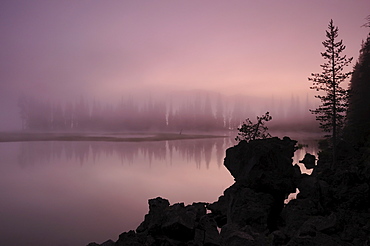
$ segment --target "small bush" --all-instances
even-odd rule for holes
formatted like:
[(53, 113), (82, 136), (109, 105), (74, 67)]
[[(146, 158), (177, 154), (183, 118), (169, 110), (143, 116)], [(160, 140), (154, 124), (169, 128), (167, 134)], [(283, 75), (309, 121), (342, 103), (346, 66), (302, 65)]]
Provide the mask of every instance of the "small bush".
[(252, 140), (259, 139), (264, 139), (272, 136), (267, 132), (268, 130), (267, 126), (265, 126), (265, 122), (269, 121), (273, 118), (269, 114), (269, 112), (266, 112), (266, 114), (261, 116), (261, 117), (257, 116), (257, 123), (253, 124), (251, 120), (248, 118), (243, 123), (240, 128), (237, 128), (239, 132), (238, 131), (238, 136), (236, 136), (235, 141), (240, 141), (244, 140), (248, 142)]

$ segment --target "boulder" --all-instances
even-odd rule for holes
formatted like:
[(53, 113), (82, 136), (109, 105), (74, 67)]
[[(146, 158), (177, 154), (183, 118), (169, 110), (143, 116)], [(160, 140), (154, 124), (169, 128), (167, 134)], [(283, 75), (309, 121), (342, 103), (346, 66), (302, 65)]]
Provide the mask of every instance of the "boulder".
[(115, 242), (111, 240), (108, 240), (104, 242), (100, 245), (103, 246), (114, 246), (115, 244)]
[(309, 198), (303, 199), (295, 199), (290, 201), (283, 209), (281, 213), (281, 216), (284, 222), (284, 226), (281, 230), (290, 238), (294, 236), (302, 225), (311, 217), (323, 214), (324, 210), (319, 203)]
[(296, 189), (294, 182), (295, 171), (292, 165), (292, 158), (296, 149), (295, 145), (297, 142), (285, 136), (282, 140), (278, 138), (261, 139), (250, 141), (251, 142), (242, 141), (237, 145), (228, 149), (227, 148), (224, 164), (234, 178), (237, 183), (246, 185), (246, 186), (258, 191), (280, 196), (285, 196), (290, 193), (294, 193)]
[(161, 225), (163, 224), (163, 220), (166, 219), (163, 216), (164, 211), (168, 208), (170, 204), (168, 200), (160, 197), (156, 197), (158, 198), (150, 199), (148, 200), (149, 208), (149, 213), (145, 216), (144, 220), (139, 226), (136, 231), (140, 233), (141, 232), (148, 231), (153, 234), (160, 233), (161, 229)]
[(228, 223), (228, 224), (222, 227), (221, 234), (221, 245), (224, 246), (241, 246), (239, 245), (247, 246), (268, 245), (264, 236), (260, 234), (255, 232), (248, 226), (241, 228), (237, 225), (236, 224)]
[(102, 243), (103, 244), (98, 244), (94, 242), (88, 244), (87, 246), (114, 246), (115, 244), (115, 242), (111, 240), (108, 240)]
[(321, 232), (330, 235), (330, 234), (334, 234), (338, 229), (338, 223), (336, 215), (333, 213), (328, 216), (313, 216), (308, 218), (299, 229), (297, 233), (300, 236), (314, 236), (318, 233), (316, 232)]
[(291, 233), (291, 239), (287, 245), (347, 245), (347, 243), (340, 239), (339, 235), (336, 234), (340, 228), (339, 227), (339, 223), (336, 215), (337, 214), (333, 213), (327, 216), (306, 216), (304, 222), (296, 225), (295, 229), (300, 228), (292, 235)]
[(225, 195), (221, 195), (216, 202), (207, 205), (207, 209), (210, 210), (213, 217), (216, 222), (218, 227), (220, 228), (226, 224), (227, 222), (227, 211), (229, 202)]
[(269, 225), (270, 221), (271, 212), (273, 208), (274, 202), (273, 196), (267, 193), (257, 192), (247, 187), (241, 186), (235, 184), (236, 189), (230, 189), (224, 193), (228, 197), (229, 203), (227, 214), (227, 223), (238, 225), (240, 228), (248, 225), (261, 232), (268, 230)]
[(269, 236), (271, 238), (272, 244), (277, 246), (284, 245), (287, 243), (288, 239), (287, 235), (280, 230), (275, 230), (277, 231), (273, 231)]
[(87, 246), (114, 246), (115, 244), (115, 242), (111, 240), (108, 240), (102, 243), (103, 244), (98, 244), (94, 242), (88, 244)]
[(219, 246), (221, 242), (219, 241), (221, 240), (220, 235), (217, 228), (217, 224), (211, 215), (204, 215), (199, 221), (199, 223), (195, 231), (194, 241), (196, 245), (217, 246)]
[(196, 213), (193, 211), (186, 209), (183, 203), (178, 203), (171, 206), (165, 211), (163, 224), (161, 225), (161, 229), (164, 235), (169, 238), (181, 241), (188, 241), (194, 238), (195, 229)]
[(292, 165), (296, 142), (287, 137), (282, 138), (284, 139), (274, 138), (254, 140), (249, 142), (242, 141), (236, 146), (227, 149), (224, 165), (228, 169), (235, 179), (235, 184), (228, 188), (224, 193), (228, 204), (227, 217), (227, 223), (233, 223), (241, 227), (248, 225), (259, 231), (263, 231), (267, 229), (273, 231), (277, 230), (280, 213), (284, 206), (284, 201), (290, 193), (296, 192), (296, 183), (300, 176), (300, 171)]
[(337, 186), (338, 187), (333, 187), (334, 192), (334, 198), (338, 204), (339, 207), (346, 209), (359, 210), (363, 210), (369, 208), (370, 204), (370, 191), (369, 184), (367, 183), (359, 183), (353, 184), (350, 186), (342, 183)]
[(132, 230), (125, 232), (119, 235), (119, 239), (117, 241), (115, 245), (118, 246), (137, 246), (144, 245), (144, 243), (146, 240), (146, 238), (139, 235)]
[(137, 229), (136, 232), (132, 231), (126, 232), (121, 234), (116, 244), (124, 246), (129, 245), (202, 245), (206, 242), (210, 245), (219, 245), (219, 235), (216, 222), (210, 216), (206, 217), (206, 203), (201, 202), (186, 206), (182, 203), (177, 203), (170, 206), (168, 200), (158, 197), (157, 198), (148, 200), (149, 206), (149, 211), (144, 220)]
[(314, 155), (307, 153), (306, 153), (304, 157), (304, 159), (299, 161), (301, 163), (303, 163), (307, 170), (308, 169), (313, 169), (316, 165), (315, 166), (316, 158)]
[(324, 181), (317, 178), (317, 177), (305, 174), (301, 174), (301, 178), (297, 183), (297, 187), (299, 190), (299, 194), (298, 192), (297, 198), (309, 198), (322, 203), (327, 203), (329, 198), (329, 185)]
[(350, 242), (354, 245), (366, 245), (366, 243), (370, 242), (370, 212), (357, 212), (349, 210), (339, 210), (336, 214), (339, 225), (340, 230), (338, 233), (343, 241)]
[(331, 236), (320, 232), (318, 232), (313, 236), (301, 236), (293, 237), (286, 246), (295, 246), (300, 245), (315, 246), (319, 245), (332, 246), (339, 246), (337, 245), (346, 246), (352, 246), (352, 244), (343, 241), (336, 237)]

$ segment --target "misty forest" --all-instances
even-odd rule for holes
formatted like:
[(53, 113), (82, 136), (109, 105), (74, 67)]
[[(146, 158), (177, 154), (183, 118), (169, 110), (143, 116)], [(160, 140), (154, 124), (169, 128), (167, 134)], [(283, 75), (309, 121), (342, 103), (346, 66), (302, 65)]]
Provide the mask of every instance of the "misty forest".
[[(51, 92), (52, 83), (27, 94), (33, 83), (16, 93), (12, 102), (18, 119), (8, 124), (12, 130), (0, 130), (0, 193), (2, 200), (0, 207), (0, 245), (24, 245), (151, 246), (237, 246), (242, 245), (261, 246), (331, 245), (356, 246), (370, 245), (370, 14), (362, 27), (367, 30), (367, 38), (363, 40), (357, 57), (352, 57), (353, 43), (347, 44), (342, 35), (342, 28), (334, 18), (327, 22), (324, 30), (315, 30), (323, 40), (317, 44), (306, 37), (298, 41), (298, 50), (315, 54), (316, 68), (299, 62), (301, 54), (279, 53), (287, 56), (292, 69), (280, 73), (273, 69), (271, 63), (279, 68), (281, 58), (257, 54), (264, 59), (252, 63), (264, 63), (259, 71), (254, 65), (246, 68), (256, 81), (241, 87), (240, 82), (245, 74), (235, 77), (232, 93), (227, 92), (227, 82), (218, 83), (211, 81), (219, 76), (197, 80), (189, 87), (175, 86), (163, 89), (168, 74), (179, 76), (184, 84), (192, 84), (190, 76), (176, 74), (179, 64), (172, 64), (175, 47), (163, 45), (162, 49), (152, 48), (148, 51), (128, 51), (141, 54), (140, 59), (123, 63), (128, 74), (132, 64), (145, 63), (146, 53), (155, 52), (154, 63), (169, 56), (165, 69), (154, 72), (159, 78), (152, 94), (148, 85), (138, 79), (138, 86), (126, 82), (108, 89), (94, 81), (73, 85), (77, 89), (70, 96)], [(305, 85), (303, 93), (293, 85), (290, 74), (298, 75), (296, 63), (308, 73), (297, 82)], [(222, 43), (228, 41), (225, 50), (234, 50), (234, 45), (243, 35), (217, 40)], [(213, 54), (217, 43), (212, 46), (207, 38), (205, 55)], [(151, 22), (143, 18), (139, 19), (133, 14), (124, 17), (139, 20), (137, 25)], [(268, 82), (257, 79), (264, 73), (269, 74), (275, 72)], [(155, 36), (154, 32), (145, 33), (135, 29), (141, 38)], [(167, 21), (163, 22), (173, 31), (182, 28)], [(182, 51), (181, 56), (187, 57), (188, 48), (178, 45)], [(236, 65), (225, 69), (226, 73), (239, 70)], [(72, 39), (76, 31), (67, 43), (72, 47), (79, 42)], [(236, 55), (228, 57), (223, 65), (240, 57)], [(187, 35), (186, 30), (181, 30), (181, 45)], [(266, 43), (254, 41), (253, 46), (265, 46), (268, 50)], [(232, 18), (235, 9), (221, 18)], [(133, 79), (141, 77), (140, 65)], [(249, 53), (243, 61), (256, 59)], [(112, 76), (110, 83), (122, 82)], [(195, 85), (204, 79), (205, 87)], [(8, 85), (10, 92), (18, 86)], [(199, 73), (207, 77), (209, 70)], [(264, 38), (269, 32), (262, 28)], [(207, 26), (195, 34), (201, 35)], [(91, 55), (91, 64), (97, 61)], [(137, 89), (131, 92), (125, 86)], [(150, 11), (143, 11), (145, 18)], [(46, 81), (34, 84), (45, 85)], [(160, 18), (156, 14), (152, 21)], [(75, 81), (64, 81), (70, 85)]]
[(317, 130), (317, 126), (307, 110), (303, 110), (313, 106), (308, 97), (302, 98), (292, 95), (289, 101), (272, 98), (266, 103), (265, 99), (252, 98), (239, 96), (232, 98), (205, 91), (175, 92), (168, 96), (169, 100), (151, 99), (143, 99), (139, 100), (132, 97), (122, 99), (115, 104), (106, 104), (96, 100), (88, 101), (82, 97), (74, 102), (62, 103), (40, 100), (36, 98), (25, 96), (19, 97), (18, 106), (22, 122), (20, 127), (24, 130), (33, 131), (178, 131), (184, 130), (191, 131), (225, 131), (236, 130), (244, 120), (246, 116), (256, 115), (265, 108), (269, 109), (275, 117), (270, 127), (282, 130), (289, 129), (312, 131)]

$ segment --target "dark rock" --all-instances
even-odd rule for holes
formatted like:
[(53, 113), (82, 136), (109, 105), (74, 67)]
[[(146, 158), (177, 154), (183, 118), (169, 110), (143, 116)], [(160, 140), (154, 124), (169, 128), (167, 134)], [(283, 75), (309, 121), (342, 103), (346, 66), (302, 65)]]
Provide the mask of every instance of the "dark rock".
[(94, 242), (92, 242), (87, 245), (88, 246), (99, 246), (101, 245)]
[(318, 232), (313, 236), (308, 236), (310, 235), (293, 237), (286, 246), (295, 246), (299, 245), (316, 246), (320, 245), (331, 246), (339, 246), (337, 245), (346, 246), (351, 246), (352, 244), (347, 243), (343, 241), (336, 237), (330, 236), (326, 234), (319, 232)]
[(272, 245), (278, 246), (285, 245), (287, 243), (288, 239), (288, 238), (282, 231), (278, 230), (275, 231), (270, 234), (270, 237), (272, 237)]
[(141, 232), (148, 231), (153, 234), (160, 233), (162, 224), (164, 219), (163, 214), (165, 210), (169, 207), (169, 201), (165, 199), (158, 197), (154, 199), (149, 199), (148, 204), (149, 202), (149, 212), (145, 217), (144, 221), (140, 224), (136, 231), (140, 233)]
[(195, 232), (194, 240), (197, 244), (195, 245), (215, 246), (219, 246), (220, 244), (220, 239), (221, 241), (220, 235), (217, 229), (217, 225), (215, 221), (211, 216), (212, 215), (204, 215), (200, 220)]
[(136, 233), (132, 230), (128, 231), (130, 232), (125, 232), (119, 235), (119, 238), (115, 245), (118, 246), (137, 246), (144, 245), (144, 243), (146, 239), (144, 238), (142, 238)]
[(196, 221), (198, 221), (207, 213), (207, 209), (208, 203), (200, 202), (195, 202), (197, 203), (192, 203), (192, 205), (186, 207), (187, 211), (192, 211), (196, 216)]
[(294, 236), (302, 225), (307, 221), (310, 217), (318, 215), (322, 215), (324, 211), (320, 204), (308, 198), (304, 199), (299, 199), (291, 200), (283, 209), (281, 215), (283, 220), (285, 224), (282, 229), (285, 234), (290, 238)]
[(165, 211), (165, 220), (161, 227), (163, 234), (169, 238), (181, 241), (188, 241), (194, 238), (195, 228), (196, 212), (186, 209), (183, 203), (179, 203), (171, 206)]
[(212, 213), (212, 215), (217, 224), (218, 227), (220, 228), (226, 224), (227, 222), (227, 211), (229, 202), (228, 201), (226, 197), (226, 196), (223, 195), (219, 197), (218, 201), (215, 202), (207, 205), (207, 209), (209, 209)]
[(300, 173), (292, 164), (292, 158), (294, 154), (296, 141), (290, 139), (286, 137), (282, 139), (275, 138), (255, 140), (248, 142), (242, 141), (237, 145), (227, 150), (224, 164), (235, 178), (236, 183), (225, 191), (226, 200), (229, 204), (227, 216), (227, 223), (235, 223), (240, 226), (249, 225), (264, 231), (267, 227), (271, 232), (277, 229), (280, 213), (284, 206), (284, 199), (291, 193), (296, 192), (296, 183)]
[(114, 246), (115, 244), (115, 242), (111, 240), (109, 240), (105, 241), (105, 242), (100, 245), (102, 246)]
[(343, 241), (351, 242), (354, 245), (366, 245), (366, 242), (370, 242), (370, 212), (361, 212), (359, 213), (354, 211), (346, 210), (339, 210), (337, 213), (337, 217), (340, 224), (340, 230), (338, 233)]
[(328, 195), (329, 189), (328, 185), (329, 186), (326, 182), (321, 180), (316, 177), (304, 174), (301, 177), (300, 181), (298, 182), (297, 187), (300, 191), (298, 195), (297, 194), (297, 198), (309, 198), (320, 202), (324, 200), (325, 200)]
[(226, 224), (221, 230), (221, 245), (229, 245), (229, 243), (235, 245), (249, 245), (258, 246), (271, 245), (271, 237), (266, 237), (268, 236), (264, 233), (258, 232), (254, 230), (254, 228), (248, 225), (244, 227), (240, 228), (240, 227), (234, 224)]
[[(231, 223), (226, 224), (223, 228), (222, 226), (221, 235), (221, 245), (224, 246), (239, 246), (241, 245), (246, 246), (267, 245), (266, 242), (265, 238), (258, 233), (253, 232), (249, 226), (243, 227), (245, 228), (240, 228), (239, 226)], [(264, 241), (265, 244), (259, 244)]]
[(295, 164), (293, 165), (294, 173), (294, 177), (296, 181), (300, 179), (301, 177), (301, 173), (302, 175), (300, 168), (297, 164)]
[(335, 191), (334, 196), (338, 203), (341, 208), (351, 209), (362, 210), (368, 208), (370, 203), (370, 199), (369, 186), (367, 183), (360, 183), (362, 184), (357, 184), (350, 187), (343, 185), (341, 185), (335, 188)]
[(115, 242), (111, 240), (108, 240), (102, 243), (103, 244), (98, 244), (94, 242), (88, 244), (87, 246), (114, 246), (115, 244)]
[[(203, 245), (207, 241), (209, 245), (217, 245), (217, 236), (218, 234), (216, 222), (211, 223), (212, 219), (210, 218), (203, 218), (206, 214), (206, 207), (207, 203), (194, 203), (185, 207), (184, 203), (177, 203), (170, 206), (168, 200), (158, 197), (157, 198), (149, 200), (149, 213), (145, 215), (145, 219), (137, 229), (136, 232), (132, 231), (121, 234), (118, 241), (119, 245)], [(201, 240), (201, 243), (194, 241), (196, 230), (203, 232)], [(209, 221), (209, 226), (205, 223)]]
[(308, 219), (301, 227), (298, 232), (298, 235), (303, 236), (309, 235), (312, 236), (316, 235), (316, 232), (321, 232), (329, 235), (334, 233), (337, 229), (337, 224), (338, 224), (336, 215), (333, 212), (331, 215), (327, 216), (313, 216), (309, 218)]
[(249, 225), (259, 231), (266, 231), (268, 227), (269, 220), (273, 205), (274, 205), (274, 200), (273, 196), (267, 193), (257, 192), (249, 188), (241, 186), (233, 185), (238, 188), (235, 190), (229, 189), (229, 192), (225, 191), (225, 195), (229, 197), (229, 204), (227, 216), (227, 223), (237, 224), (239, 227), (243, 227)]
[(304, 157), (304, 159), (299, 161), (301, 163), (303, 163), (306, 168), (307, 169), (311, 169), (315, 167), (316, 157), (314, 155), (307, 153), (306, 153)]
[(243, 184), (257, 191), (273, 194), (277, 194), (280, 196), (285, 196), (291, 193), (295, 192), (294, 175), (295, 171), (292, 165), (292, 158), (294, 154), (296, 141), (290, 139), (286, 137), (282, 140), (275, 138), (254, 140), (247, 143), (246, 141), (242, 141), (237, 145), (231, 148), (227, 149), (224, 164), (239, 184)]

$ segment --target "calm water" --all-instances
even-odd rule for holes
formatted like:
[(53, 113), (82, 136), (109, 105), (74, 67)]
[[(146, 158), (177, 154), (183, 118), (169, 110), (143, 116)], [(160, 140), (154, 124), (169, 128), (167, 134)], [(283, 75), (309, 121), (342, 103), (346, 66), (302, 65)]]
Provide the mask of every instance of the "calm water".
[[(226, 149), (235, 144), (232, 138), (221, 138), (219, 139), (184, 140), (133, 143), (91, 142), (34, 142), (0, 143), (0, 245), (85, 245), (93, 241), (100, 243), (108, 239), (117, 240), (119, 234), (137, 227), (143, 219), (148, 210), (147, 199), (159, 196), (169, 199), (171, 203), (180, 202), (187, 204), (197, 201), (213, 202), (222, 194), (223, 190), (233, 183), (233, 179), (222, 163)], [(307, 151), (316, 155), (316, 143), (305, 136), (296, 135), (299, 142), (309, 144), (308, 148), (297, 151), (293, 163), (297, 163)]]

